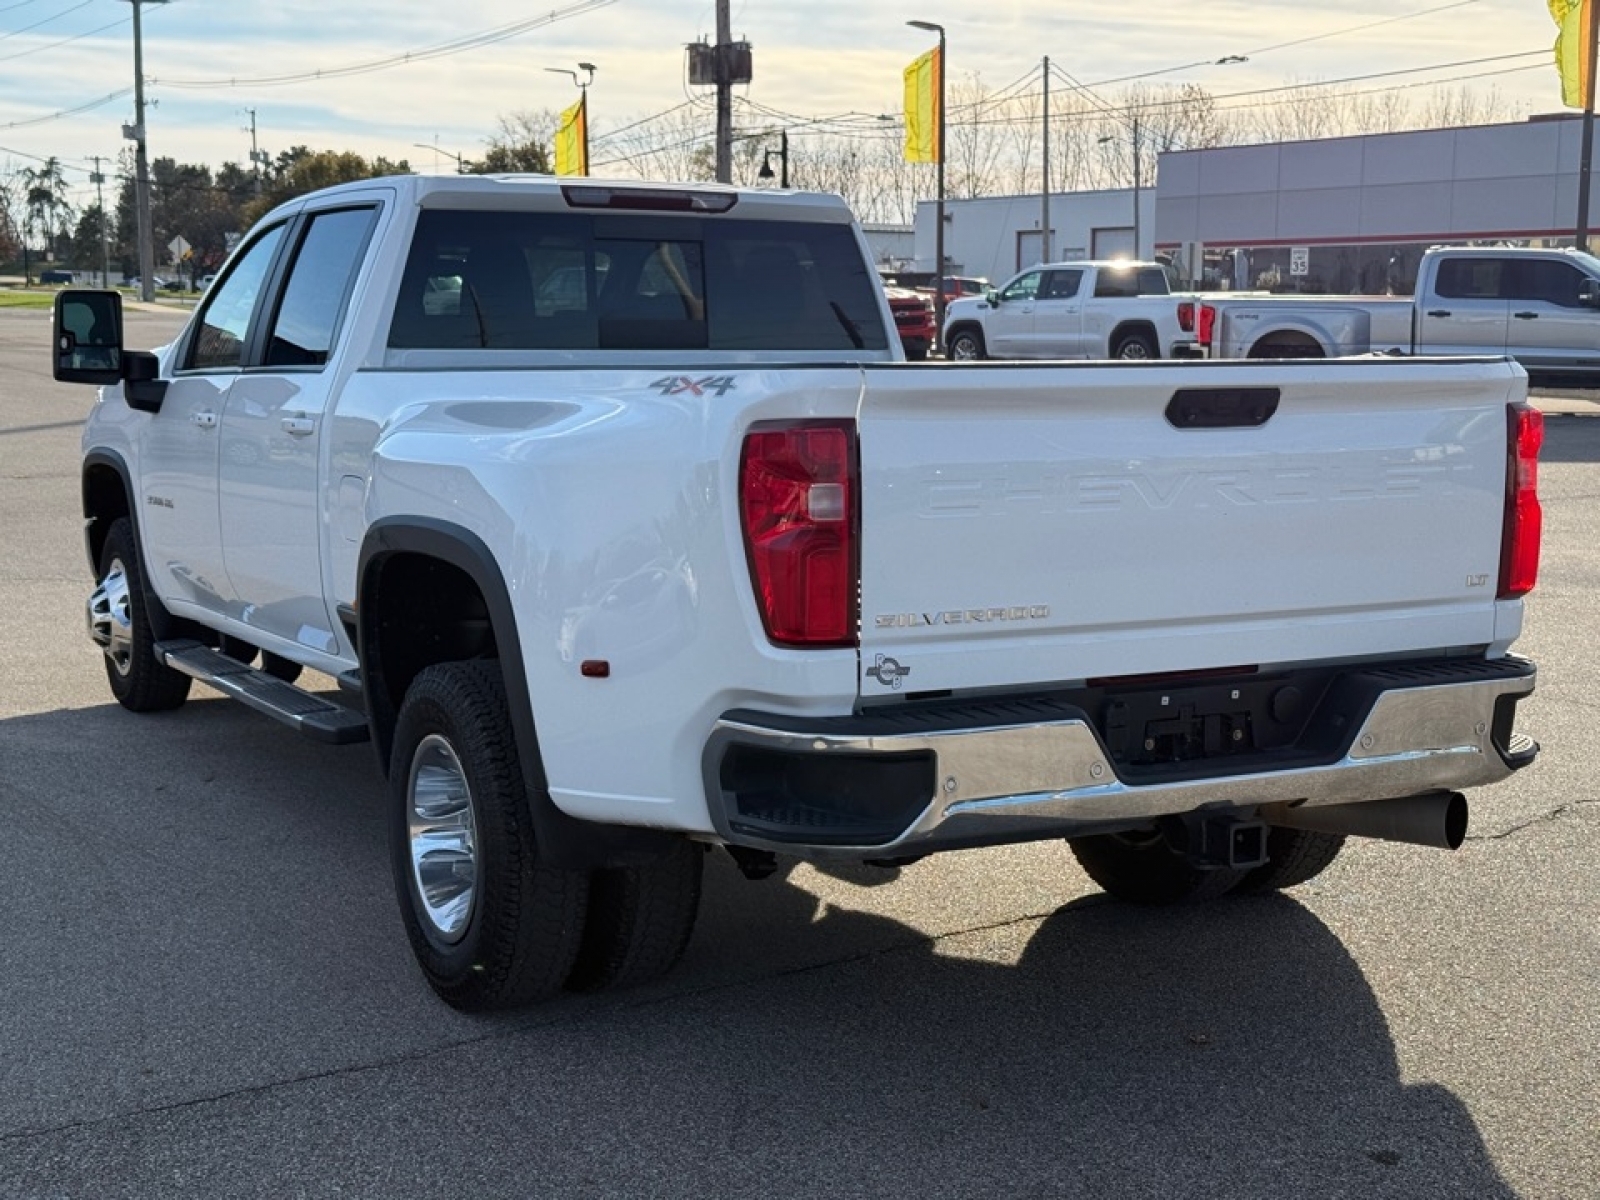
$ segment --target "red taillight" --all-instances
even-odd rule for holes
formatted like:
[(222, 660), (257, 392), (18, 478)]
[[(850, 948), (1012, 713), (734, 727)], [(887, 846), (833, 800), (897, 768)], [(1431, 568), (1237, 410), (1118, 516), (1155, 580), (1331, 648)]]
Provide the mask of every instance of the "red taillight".
[(745, 438), (740, 466), (740, 502), (744, 537), (758, 604), (769, 639), (778, 644), (804, 646), (854, 646), (857, 641), (858, 592), (856, 431), (854, 421), (805, 421), (781, 425), (755, 426)]
[(1177, 317), (1181, 332), (1193, 332), (1195, 319), (1195, 304), (1189, 300), (1178, 303), (1177, 310)]
[(1198, 344), (1208, 348), (1212, 345), (1216, 316), (1216, 310), (1213, 306), (1203, 304), (1199, 306), (1196, 332)]
[(1503, 600), (1525, 595), (1536, 585), (1542, 523), (1542, 511), (1537, 494), (1537, 460), (1543, 437), (1543, 414), (1525, 402), (1508, 405), (1508, 462), (1500, 576), (1498, 594)]

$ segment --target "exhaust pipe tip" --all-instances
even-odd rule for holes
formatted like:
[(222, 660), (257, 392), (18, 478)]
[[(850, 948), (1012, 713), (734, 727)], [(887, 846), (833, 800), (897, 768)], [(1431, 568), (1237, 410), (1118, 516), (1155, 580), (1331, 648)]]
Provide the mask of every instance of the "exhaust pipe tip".
[(1455, 851), (1465, 842), (1469, 821), (1469, 807), (1466, 797), (1460, 792), (1444, 793), (1447, 798), (1444, 808), (1442, 824), (1444, 839), (1444, 848)]
[(1338, 805), (1290, 807), (1283, 805), (1265, 806), (1260, 817), (1270, 825), (1340, 835), (1365, 837), (1456, 850), (1464, 843), (1469, 823), (1469, 805), (1463, 793), (1453, 791), (1438, 791), (1402, 798)]

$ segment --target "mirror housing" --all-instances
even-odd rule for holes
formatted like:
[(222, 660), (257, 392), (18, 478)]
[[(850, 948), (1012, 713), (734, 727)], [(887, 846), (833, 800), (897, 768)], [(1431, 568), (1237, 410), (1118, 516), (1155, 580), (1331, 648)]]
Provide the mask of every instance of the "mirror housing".
[(1579, 283), (1577, 298), (1580, 304), (1585, 307), (1600, 309), (1600, 280), (1589, 278)]
[(991, 307), (998, 308), (1001, 302), (1001, 296), (998, 289), (992, 287), (985, 290), (985, 298), (987, 302)]
[(53, 377), (59, 381), (100, 385), (113, 384), (123, 379), (123, 333), (122, 302), (120, 294), (111, 290), (66, 289), (55, 297), (53, 313)]
[(124, 398), (129, 407), (139, 411), (154, 413), (160, 412), (168, 382), (159, 378), (160, 362), (156, 354), (146, 351), (128, 351), (122, 355), (122, 373), (125, 380), (124, 389)]

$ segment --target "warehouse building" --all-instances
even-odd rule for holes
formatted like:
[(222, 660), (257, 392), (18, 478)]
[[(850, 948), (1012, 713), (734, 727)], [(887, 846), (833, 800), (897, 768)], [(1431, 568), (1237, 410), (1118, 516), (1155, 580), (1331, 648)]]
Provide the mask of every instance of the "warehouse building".
[[(1155, 210), (1155, 250), (1183, 263), (1186, 275), (1213, 285), (1315, 292), (1410, 294), (1422, 251), (1439, 244), (1571, 245), (1575, 226), (1581, 120), (1566, 115), (1514, 123), (1167, 153), (1160, 157)], [(1599, 194), (1591, 211), (1591, 225), (1600, 214)]]
[[(949, 273), (984, 276), (998, 282), (1038, 260), (1135, 256), (1134, 204), (1139, 206), (1137, 257), (1170, 259), (1184, 280), (1199, 286), (1313, 292), (1410, 293), (1422, 252), (1436, 244), (1572, 245), (1581, 131), (1579, 114), (1562, 114), (1514, 123), (1162, 153), (1154, 188), (1059, 194), (1050, 198), (1050, 239), (1040, 237), (1044, 206), (1038, 195), (946, 201), (946, 255)], [(919, 267), (932, 269), (935, 204), (924, 200), (916, 212), (915, 253)], [(1597, 187), (1588, 224), (1600, 226), (1600, 191)]]

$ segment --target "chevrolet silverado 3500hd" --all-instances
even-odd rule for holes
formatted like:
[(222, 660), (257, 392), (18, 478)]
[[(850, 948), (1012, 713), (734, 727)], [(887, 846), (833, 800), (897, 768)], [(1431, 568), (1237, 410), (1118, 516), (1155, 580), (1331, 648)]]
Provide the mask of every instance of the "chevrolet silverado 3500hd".
[[(117, 294), (69, 289), (57, 301), (52, 355), (58, 379), (104, 385), (83, 432), (82, 502), (93, 585), (87, 619), (115, 698), (136, 713), (177, 708), (196, 679), (318, 739), (373, 742), (388, 782), (391, 857), (400, 913), (423, 974), (449, 1004), (477, 1009), (649, 978), (673, 966), (693, 930), (706, 848), (724, 847), (752, 878), (771, 871), (776, 854), (892, 865), (948, 849), (1059, 837), (1110, 894), (1151, 904), (1295, 884), (1324, 868), (1349, 834), (1457, 846), (1466, 828), (1464, 789), (1495, 783), (1532, 760), (1537, 748), (1512, 720), (1535, 669), (1511, 653), (1537, 567), (1539, 414), (1525, 404), (1525, 373), (1503, 359), (1323, 363), (906, 364), (859, 228), (836, 196), (525, 177), (379, 179), (318, 192), (278, 207), (245, 237), (177, 340), (153, 354), (124, 349)], [(339, 689), (295, 686), (303, 668), (337, 678)]]

